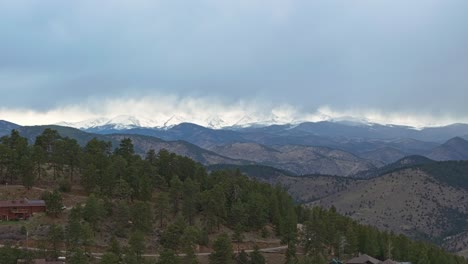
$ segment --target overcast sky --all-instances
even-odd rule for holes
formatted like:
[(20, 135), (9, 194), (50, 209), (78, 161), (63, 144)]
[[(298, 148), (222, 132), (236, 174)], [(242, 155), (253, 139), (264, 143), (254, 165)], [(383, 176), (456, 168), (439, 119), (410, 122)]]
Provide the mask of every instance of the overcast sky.
[(38, 0), (0, 1), (0, 119), (26, 124), (53, 123), (60, 121), (75, 121), (95, 117), (128, 114), (152, 118), (163, 112), (165, 116), (182, 113), (213, 115), (225, 112), (242, 111), (254, 114), (275, 112), (300, 118), (320, 115), (364, 117), (378, 122), (426, 125), (468, 121), (468, 1), (464, 0), (244, 0), (166, 0), (58, 1)]

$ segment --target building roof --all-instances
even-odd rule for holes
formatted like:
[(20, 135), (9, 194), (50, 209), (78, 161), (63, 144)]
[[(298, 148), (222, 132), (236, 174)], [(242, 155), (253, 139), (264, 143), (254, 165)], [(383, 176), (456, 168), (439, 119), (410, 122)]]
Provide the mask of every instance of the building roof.
[(381, 263), (381, 261), (374, 258), (370, 256), (364, 254), (360, 256), (352, 259), (346, 262), (346, 264), (377, 264)]
[(45, 201), (43, 200), (35, 200), (21, 199), (19, 200), (6, 200), (0, 201), (0, 208), (3, 207), (21, 207), (40, 206), (45, 206)]
[(399, 263), (392, 260), (388, 259), (384, 261), (379, 264), (397, 264)]

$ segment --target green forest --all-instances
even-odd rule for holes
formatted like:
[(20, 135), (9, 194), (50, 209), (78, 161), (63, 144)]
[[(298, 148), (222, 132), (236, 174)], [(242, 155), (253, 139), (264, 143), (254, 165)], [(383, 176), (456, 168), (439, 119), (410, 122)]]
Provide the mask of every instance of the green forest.
[[(54, 219), (66, 217), (64, 225), (54, 224), (47, 225), (47, 234), (43, 238), (43, 250), (29, 251), (10, 245), (0, 248), (0, 263), (16, 263), (17, 259), (56, 257), (63, 255), (62, 250), (66, 250), (67, 263), (197, 263), (196, 249), (202, 246), (214, 251), (209, 257), (209, 263), (235, 263), (250, 264), (265, 263), (265, 259), (256, 246), (252, 252), (236, 250), (247, 234), (254, 234), (264, 238), (270, 237), (279, 238), (282, 244), (287, 246), (284, 263), (328, 263), (333, 258), (345, 260), (362, 252), (383, 260), (389, 258), (415, 264), (468, 263), (465, 259), (453, 255), (425, 242), (413, 241), (402, 235), (379, 231), (375, 228), (359, 224), (350, 218), (338, 214), (335, 209), (307, 208), (295, 203), (282, 186), (272, 186), (248, 177), (237, 170), (225, 170), (209, 171), (200, 164), (188, 158), (162, 150), (157, 153), (153, 150), (148, 151), (145, 156), (136, 155), (131, 139), (123, 139), (118, 146), (94, 138), (81, 147), (76, 140), (60, 136), (56, 130), (46, 128), (32, 145), (15, 130), (0, 139), (0, 181), (4, 184), (20, 184), (27, 188), (48, 186), (49, 190), (41, 194), (47, 205), (47, 217)], [(63, 197), (77, 187), (85, 191), (86, 201), (65, 212), (63, 205)], [(99, 257), (92, 255), (99, 242), (105, 241), (106, 245)], [(149, 251), (158, 253), (158, 257), (144, 256)]]

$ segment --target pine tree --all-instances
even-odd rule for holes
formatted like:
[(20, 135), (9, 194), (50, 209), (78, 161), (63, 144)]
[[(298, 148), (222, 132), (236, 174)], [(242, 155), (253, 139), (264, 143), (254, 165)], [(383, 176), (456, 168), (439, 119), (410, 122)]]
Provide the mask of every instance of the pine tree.
[(91, 194), (86, 201), (86, 203), (82, 211), (82, 215), (84, 219), (85, 220), (91, 225), (92, 229), (96, 231), (98, 226), (99, 222), (104, 215), (105, 214), (104, 209), (102, 202), (97, 199), (94, 194)]
[(222, 234), (217, 237), (213, 244), (213, 252), (210, 256), (209, 259), (209, 263), (212, 264), (229, 264), (233, 263), (233, 253), (231, 241), (228, 235), (226, 234)]
[(238, 254), (236, 260), (237, 264), (250, 264), (250, 262), (249, 255), (243, 250), (241, 250)]
[(250, 263), (253, 264), (265, 264), (266, 262), (264, 256), (261, 254), (257, 245), (255, 245), (254, 250), (250, 255), (251, 261)]
[(180, 259), (178, 258), (173, 250), (169, 249), (164, 249), (161, 253), (159, 258), (157, 262), (157, 264), (177, 264), (181, 263)]
[(174, 175), (170, 182), (170, 193), (169, 191), (171, 202), (172, 200), (172, 211), (174, 215), (177, 215), (180, 209), (180, 201), (182, 194), (182, 183), (177, 175)]
[(61, 226), (55, 225), (50, 225), (49, 228), (48, 236), (48, 240), (52, 248), (53, 257), (56, 258), (59, 256), (59, 247), (60, 243), (64, 240), (64, 232)]
[(155, 205), (155, 209), (156, 219), (159, 220), (159, 227), (162, 228), (164, 227), (164, 223), (168, 217), (168, 215), (170, 210), (169, 205), (169, 194), (165, 192), (161, 192), (158, 196)]
[(200, 190), (199, 185), (190, 178), (187, 178), (183, 184), (182, 188), (183, 190), (182, 197), (183, 195), (182, 212), (182, 213), (187, 220), (190, 225), (194, 224), (193, 223), (193, 219), (197, 210), (197, 205), (198, 201), (199, 191)]
[(144, 234), (139, 231), (135, 231), (137, 232), (132, 233), (129, 239), (129, 247), (130, 254), (134, 255), (139, 261), (143, 258), (141, 257), (145, 249), (145, 240), (143, 235)]
[(42, 195), (43, 200), (45, 200), (47, 211), (47, 213), (55, 217), (59, 217), (58, 216), (63, 210), (63, 199), (61, 193), (57, 190), (56, 190), (52, 192), (47, 192)]

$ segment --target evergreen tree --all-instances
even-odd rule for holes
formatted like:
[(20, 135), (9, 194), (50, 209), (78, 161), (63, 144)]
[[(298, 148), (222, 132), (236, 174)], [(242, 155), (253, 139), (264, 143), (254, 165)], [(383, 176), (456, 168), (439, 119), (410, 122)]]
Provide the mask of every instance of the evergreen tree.
[(229, 264), (233, 263), (233, 253), (231, 241), (228, 235), (226, 234), (222, 234), (217, 237), (213, 244), (213, 252), (209, 257), (209, 263), (212, 264)]
[(175, 251), (177, 251), (182, 245), (183, 244), (181, 240), (182, 237), (186, 228), (186, 225), (184, 221), (181, 217), (179, 217), (170, 225), (169, 225), (163, 233), (161, 237), (161, 244), (164, 248), (171, 249)]
[(159, 220), (159, 227), (163, 229), (164, 223), (168, 217), (169, 211), (170, 211), (169, 206), (169, 194), (165, 192), (161, 192), (160, 194), (159, 192), (155, 205), (155, 209), (156, 219)]
[(198, 263), (195, 253), (195, 248), (194, 248), (197, 242), (199, 237), (199, 233), (200, 233), (198, 229), (192, 226), (187, 226), (184, 231), (181, 238), (182, 246), (182, 252), (186, 255), (183, 259), (183, 263), (188, 264), (193, 264)]
[(170, 249), (164, 249), (161, 253), (159, 258), (157, 262), (157, 264), (177, 264), (181, 263), (180, 259), (176, 256), (174, 251)]
[(130, 211), (131, 211), (133, 227), (134, 229), (142, 232), (147, 233), (151, 230), (152, 230), (153, 216), (153, 212), (152, 212), (150, 204), (146, 202), (137, 201), (131, 208)]
[(250, 262), (249, 255), (243, 250), (241, 250), (238, 254), (236, 260), (237, 264), (250, 264)]
[(255, 245), (254, 250), (250, 255), (251, 261), (250, 263), (253, 264), (265, 264), (266, 262), (266, 261), (263, 255), (261, 254), (257, 245)]
[(120, 259), (122, 258), (122, 251), (121, 247), (119, 243), (115, 237), (112, 237), (111, 241), (110, 242), (109, 251), (107, 252), (111, 253), (116, 256)]
[(114, 153), (117, 155), (122, 156), (130, 165), (134, 159), (134, 155), (135, 153), (133, 144), (131, 139), (129, 138), (126, 138), (122, 139), (118, 148), (117, 147)]
[(56, 190), (52, 192), (47, 192), (43, 194), (42, 199), (45, 201), (47, 210), (47, 214), (57, 217), (63, 210), (64, 205), (63, 204), (63, 199), (61, 193), (57, 190)]
[(63, 241), (64, 237), (64, 232), (61, 226), (55, 225), (51, 225), (50, 227), (49, 225), (48, 240), (50, 245), (52, 249), (52, 253), (54, 258), (57, 258), (59, 255), (59, 246), (62, 241)]
[(79, 248), (75, 249), (74, 249), (70, 252), (69, 263), (72, 264), (86, 264), (90, 263), (90, 260), (86, 254), (87, 253), (83, 250)]
[(111, 252), (106, 252), (102, 257), (100, 263), (101, 264), (116, 264), (120, 263), (120, 257)]
[(58, 152), (57, 148), (57, 144), (62, 139), (57, 130), (46, 128), (42, 133), (42, 134), (36, 137), (35, 145), (41, 147), (45, 154), (47, 163), (51, 164), (53, 171), (53, 175), (54, 179), (56, 179), (60, 162), (62, 158)]
[(144, 234), (139, 231), (135, 231), (137, 232), (132, 233), (128, 242), (130, 247), (129, 250), (130, 254), (136, 256), (137, 260), (140, 261), (142, 260), (142, 254), (144, 253), (145, 247), (145, 240), (143, 235)]
[(182, 188), (183, 190), (183, 196), (182, 213), (187, 220), (190, 225), (194, 224), (193, 223), (193, 219), (197, 211), (197, 207), (199, 192), (199, 185), (190, 178), (187, 178), (183, 184)]
[(237, 244), (237, 251), (240, 251), (240, 243), (242, 243), (244, 238), (243, 233), (243, 226), (240, 224), (238, 224), (234, 230), (234, 232), (232, 236), (233, 242), (234, 240)]
[(169, 191), (171, 202), (172, 200), (172, 211), (175, 216), (179, 211), (180, 209), (179, 207), (180, 201), (182, 194), (182, 183), (177, 175), (176, 175), (171, 179), (170, 184), (170, 193)]
[(104, 208), (102, 202), (97, 199), (94, 194), (91, 194), (86, 201), (85, 205), (83, 208), (82, 213), (83, 219), (87, 221), (89, 223), (93, 230), (97, 230), (97, 229), (99, 222), (104, 215), (105, 213)]

